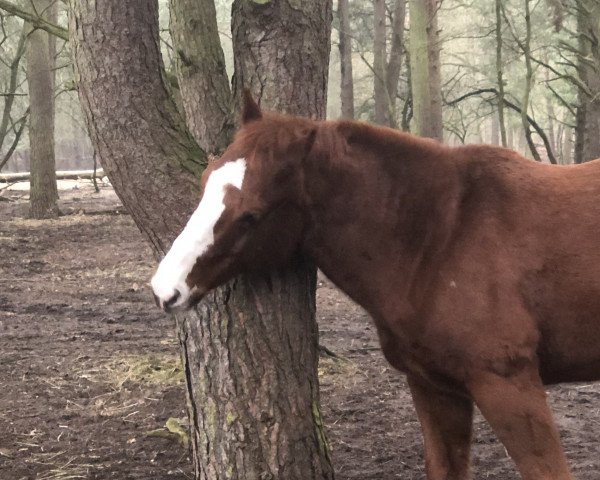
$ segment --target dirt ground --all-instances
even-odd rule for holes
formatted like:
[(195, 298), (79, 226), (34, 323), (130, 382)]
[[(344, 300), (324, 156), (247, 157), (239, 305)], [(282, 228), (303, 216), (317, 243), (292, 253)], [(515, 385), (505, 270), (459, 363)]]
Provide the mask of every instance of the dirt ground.
[[(165, 437), (167, 420), (185, 421), (184, 398), (173, 321), (155, 308), (147, 283), (154, 265), (147, 245), (109, 186), (97, 194), (85, 182), (64, 182), (60, 194), (64, 217), (54, 221), (25, 220), (27, 190), (0, 190), (0, 419), (0, 480), (41, 479), (191, 479), (191, 467), (187, 449), (176, 438)], [(322, 343), (345, 360), (322, 359), (320, 369), (323, 414), (327, 425), (338, 480), (424, 479), (421, 434), (404, 379), (387, 365), (379, 350), (374, 331), (366, 314), (324, 279), (319, 280), (318, 314)], [(565, 449), (577, 480), (600, 479), (600, 383), (551, 387), (549, 397), (559, 423)], [(480, 415), (475, 422), (474, 463), (475, 479), (505, 480), (518, 478), (511, 461)]]

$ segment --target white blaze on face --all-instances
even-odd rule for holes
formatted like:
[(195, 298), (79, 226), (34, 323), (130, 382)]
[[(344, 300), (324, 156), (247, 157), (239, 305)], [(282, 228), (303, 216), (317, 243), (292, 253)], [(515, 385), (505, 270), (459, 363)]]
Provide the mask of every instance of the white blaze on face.
[(185, 305), (190, 295), (190, 288), (185, 281), (198, 258), (208, 250), (214, 241), (214, 228), (225, 209), (224, 197), (228, 187), (232, 186), (241, 189), (246, 169), (246, 163), (244, 157), (235, 161), (228, 162), (211, 173), (206, 184), (200, 204), (192, 215), (184, 229), (174, 242), (166, 256), (160, 263), (151, 283), (154, 293), (158, 297), (161, 307), (179, 293), (177, 300), (168, 306), (171, 308)]

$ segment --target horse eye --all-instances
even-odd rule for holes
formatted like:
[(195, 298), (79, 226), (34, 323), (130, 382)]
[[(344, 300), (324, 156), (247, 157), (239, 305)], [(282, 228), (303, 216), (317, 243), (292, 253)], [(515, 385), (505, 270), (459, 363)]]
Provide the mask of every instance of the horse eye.
[(253, 212), (246, 212), (239, 217), (239, 222), (247, 226), (253, 225), (253, 224), (257, 222), (258, 218), (258, 214), (257, 214)]

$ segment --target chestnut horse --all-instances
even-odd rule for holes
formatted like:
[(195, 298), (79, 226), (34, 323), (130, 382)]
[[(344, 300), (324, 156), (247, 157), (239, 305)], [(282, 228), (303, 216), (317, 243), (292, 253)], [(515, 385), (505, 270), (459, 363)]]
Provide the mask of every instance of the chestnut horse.
[(401, 132), (352, 121), (320, 121), (263, 113), (247, 94), (241, 127), (229, 149), (203, 175), (203, 194), (198, 208), (161, 263), (151, 282), (159, 305), (166, 311), (191, 308), (205, 293), (242, 272), (286, 265), (298, 251), (310, 258), (337, 286), (369, 312), (376, 324), (384, 354), (393, 366), (406, 374), (424, 436), (427, 475), (430, 480), (464, 480), (469, 478), (473, 406), (477, 405), (517, 465), (523, 480), (571, 480), (559, 439), (559, 435), (546, 401), (544, 385), (559, 382), (600, 379), (600, 160), (576, 166), (551, 166), (530, 161), (507, 149), (490, 146), (449, 147)]

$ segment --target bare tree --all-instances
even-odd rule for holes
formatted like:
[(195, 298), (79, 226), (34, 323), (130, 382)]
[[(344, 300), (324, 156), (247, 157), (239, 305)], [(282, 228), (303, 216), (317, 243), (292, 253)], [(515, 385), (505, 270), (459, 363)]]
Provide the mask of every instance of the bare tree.
[[(14, 119), (14, 114), (13, 109), (19, 85), (19, 73), (22, 59), (25, 53), (27, 34), (30, 27), (25, 23), (23, 23), (13, 58), (8, 63), (9, 73), (6, 91), (2, 92), (4, 103), (0, 120), (0, 151), (6, 146), (10, 134), (12, 134), (12, 141), (4, 154), (0, 159), (0, 170), (7, 164), (19, 142), (22, 135), (26, 127), (29, 110), (28, 108), (18, 119)], [(3, 26), (2, 31), (5, 36), (2, 41), (6, 41), (6, 31), (4, 27), (5, 18), (3, 14), (0, 20)]]
[[(55, 171), (54, 132), (54, 42), (49, 41), (49, 34), (41, 29), (33, 29), (29, 34), (27, 53), (27, 75), (29, 88), (30, 108), (30, 123), (29, 134), (31, 155), (30, 200), (29, 215), (33, 218), (48, 218), (57, 217), (59, 213), (57, 202), (58, 195)], [(42, 16), (46, 16), (51, 23), (54, 19), (50, 16), (56, 11), (53, 7), (54, 0), (36, 0), (31, 2), (34, 8)]]

